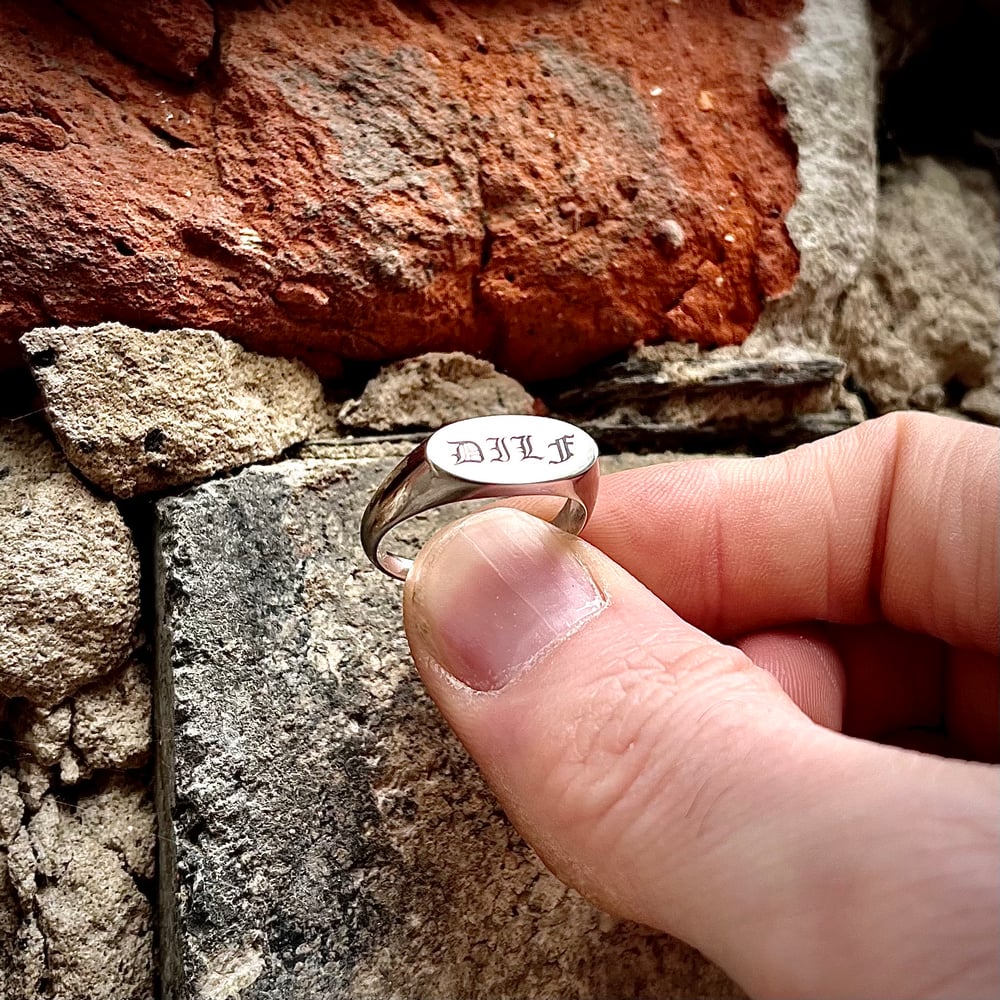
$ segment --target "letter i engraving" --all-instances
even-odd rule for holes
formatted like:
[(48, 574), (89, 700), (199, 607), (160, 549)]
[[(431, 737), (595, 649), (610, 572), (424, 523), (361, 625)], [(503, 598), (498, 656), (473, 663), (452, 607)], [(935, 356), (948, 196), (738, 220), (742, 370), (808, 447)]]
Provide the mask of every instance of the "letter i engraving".
[(511, 461), (511, 455), (505, 439), (499, 436), (485, 439), (489, 442), (494, 453), (489, 462), (498, 462), (505, 463)]

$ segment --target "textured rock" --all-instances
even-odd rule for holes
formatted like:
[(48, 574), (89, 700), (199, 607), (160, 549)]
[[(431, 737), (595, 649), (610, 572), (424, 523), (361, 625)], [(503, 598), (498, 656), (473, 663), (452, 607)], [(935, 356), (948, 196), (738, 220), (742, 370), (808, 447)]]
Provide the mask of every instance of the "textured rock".
[(459, 352), (447, 353), (430, 353), (386, 366), (368, 383), (359, 399), (347, 401), (338, 414), (338, 422), (348, 429), (366, 431), (404, 431), (416, 429), (435, 429), (448, 422), (472, 417), (496, 414), (534, 412), (534, 399), (518, 382), (496, 371), (492, 364)]
[(50, 770), (32, 759), (23, 757), (18, 763), (18, 778), (21, 798), (26, 808), (33, 813), (39, 809), (44, 798), (50, 789)]
[(88, 24), (108, 47), (128, 60), (169, 78), (184, 82), (194, 77), (198, 69), (210, 57), (215, 35), (215, 24), (212, 9), (204, 0), (143, 0), (139, 3), (123, 4), (114, 0), (64, 0), (65, 5)]
[[(48, 793), (16, 819), (17, 831), (0, 850), (0, 992), (5, 1000), (149, 1000), (153, 991), (151, 906), (137, 883), (153, 875), (154, 840), (153, 813), (147, 792), (137, 780), (117, 777), (96, 784), (73, 804)], [(0, 812), (18, 785), (9, 770), (0, 779)]]
[[(343, 358), (384, 360), (431, 350), (464, 350), (489, 357), (520, 378), (538, 378), (565, 373), (640, 338), (678, 337), (716, 344), (741, 341), (754, 325), (764, 300), (788, 289), (798, 262), (781, 220), (795, 197), (795, 159), (780, 107), (761, 83), (785, 49), (797, 0), (734, 4), (724, 0), (665, 5), (657, 0), (618, 0), (604, 7), (536, 1), (519, 5), (379, 2), (307, 0), (294, 4), (217, 4), (217, 46), (204, 85), (173, 85), (123, 63), (96, 42), (53, 0), (0, 8), (0, 191), (0, 338), (8, 344), (34, 325), (88, 325), (108, 318), (148, 328), (208, 327), (264, 353), (296, 353), (328, 375)], [(100, 26), (116, 49), (145, 60), (126, 37), (135, 19), (163, 24), (165, 5)], [(844, 59), (838, 87), (855, 88), (856, 63)], [(182, 44), (172, 58), (189, 58)]]
[(74, 814), (84, 834), (103, 847), (116, 851), (125, 870), (138, 879), (152, 879), (155, 873), (155, 816), (149, 790), (143, 776), (116, 774), (105, 777), (99, 784), (99, 793), (81, 797), (77, 802)]
[(0, 696), (25, 698), (43, 706), (52, 706), (80, 687), (121, 666), (136, 642), (135, 631), (139, 613), (139, 559), (130, 534), (115, 504), (96, 498), (73, 476), (49, 440), (28, 424), (1, 422), (0, 431), (0, 615)]
[[(657, 416), (673, 414), (677, 422), (696, 426), (711, 420), (717, 407), (728, 403), (731, 413), (768, 423), (777, 419), (770, 408), (758, 413), (739, 391), (775, 394), (820, 386), (828, 389), (842, 380), (845, 366), (841, 359), (794, 347), (778, 348), (755, 354), (733, 347), (703, 353), (694, 345), (638, 346), (625, 360), (598, 370), (592, 377), (581, 379), (554, 397), (553, 403), (560, 411), (591, 417), (607, 413), (612, 407), (632, 407)], [(697, 411), (698, 397), (719, 398), (703, 412)]]
[(150, 333), (110, 322), (89, 328), (38, 328), (21, 339), (44, 396), (46, 414), (67, 457), (88, 479), (118, 498), (188, 484), (233, 467), (275, 457), (287, 447), (305, 438), (324, 416), (322, 389), (316, 375), (298, 362), (255, 355), (207, 330), (175, 330)]
[(961, 402), (961, 412), (978, 420), (1000, 426), (1000, 379), (994, 378), (992, 385), (971, 390), (964, 395)]
[(6, 847), (14, 840), (20, 828), (24, 807), (18, 791), (18, 781), (12, 769), (4, 769), (0, 774), (0, 847)]
[(839, 301), (844, 291), (854, 282), (871, 254), (875, 236), (877, 183), (875, 128), (876, 111), (875, 64), (867, 3), (862, 0), (808, 0), (796, 23), (797, 41), (769, 78), (770, 89), (787, 105), (789, 131), (798, 150), (797, 174), (800, 192), (786, 219), (787, 229), (800, 255), (800, 267), (793, 293), (767, 305), (750, 343), (791, 343), (829, 351)]
[[(64, 784), (73, 784), (82, 777), (91, 778), (96, 771), (109, 770), (124, 771), (144, 767), (149, 761), (152, 717), (151, 692), (146, 666), (134, 661), (125, 667), (78, 691), (75, 696), (53, 707), (42, 707), (19, 699), (10, 703), (7, 721), (0, 716), (0, 744), (16, 745), (22, 768), (30, 762), (45, 768), (60, 765), (59, 780)], [(0, 843), (2, 839), (3, 822), (0, 818)]]
[(596, 998), (643, 996), (727, 997), (740, 995), (736, 987), (696, 953), (669, 938), (604, 917), (548, 874), (511, 828), (476, 771), (423, 692), (409, 661), (399, 616), (399, 592), (364, 560), (356, 529), (369, 493), (398, 459), (400, 448), (370, 446), (329, 451), (333, 460), (292, 461), (251, 469), (159, 503), (160, 707), (161, 773), (159, 777), (162, 981), (166, 998), (241, 996), (242, 1000), (301, 997)]
[(44, 975), (44, 943), (33, 914), (22, 919), (22, 906), (32, 907), (31, 898), (24, 899), (29, 885), (33, 888), (35, 874), (34, 859), (26, 831), (21, 827), (17, 840), (5, 849), (0, 847), (0, 996), (7, 1000), (38, 1000), (39, 994), (34, 991)]
[[(792, 295), (768, 305), (747, 347), (761, 350), (774, 343), (800, 344), (842, 356), (850, 373), (880, 411), (908, 406), (933, 409), (954, 404), (964, 387), (987, 386), (978, 396), (967, 392), (969, 414), (990, 420), (994, 393), (1000, 392), (997, 357), (998, 297), (996, 187), (985, 173), (924, 160), (885, 168), (881, 191), (876, 186), (874, 130), (874, 64), (866, 7), (858, 0), (809, 0), (799, 20), (800, 39), (770, 78), (773, 91), (788, 105), (789, 129), (799, 149), (799, 197), (787, 217), (788, 230), (800, 253), (800, 272)], [(910, 33), (911, 19), (951, 19), (950, 9), (935, 2), (908, 5), (879, 2), (882, 66), (891, 71), (928, 40)], [(921, 122), (927, 120), (927, 107), (919, 102), (912, 109)], [(930, 86), (940, 90), (942, 73), (935, 73)]]
[[(155, 873), (155, 829), (147, 774), (102, 774), (89, 764), (116, 767), (133, 764), (148, 752), (149, 708), (148, 685), (135, 665), (49, 710), (20, 700), (0, 703), (0, 997), (7, 1000), (148, 1000), (152, 997), (153, 928), (147, 890)], [(110, 706), (114, 680), (129, 692), (145, 687), (145, 704), (129, 704), (132, 714), (142, 714), (141, 747), (130, 727), (123, 726), (120, 707)], [(72, 741), (88, 714), (103, 723), (95, 730), (95, 752), (81, 765)], [(103, 702), (106, 711), (92, 711)]]
[(944, 405), (948, 383), (954, 381), (968, 388), (983, 386), (997, 369), (1000, 341), (1000, 201), (995, 181), (986, 172), (962, 167), (949, 167), (928, 157), (884, 169), (878, 209), (878, 232), (874, 256), (869, 267), (846, 296), (839, 315), (834, 346), (848, 362), (853, 376), (880, 412), (912, 406)]
[(144, 766), (149, 756), (151, 729), (151, 691), (146, 668), (134, 661), (120, 672), (82, 690), (73, 698), (72, 743), (89, 769), (110, 769), (123, 770)]
[(11, 730), (22, 752), (29, 752), (37, 762), (45, 766), (52, 766), (63, 756), (69, 739), (72, 722), (72, 712), (69, 702), (50, 708), (27, 704), (19, 707), (12, 720)]
[[(38, 871), (45, 879), (34, 900), (37, 923), (46, 943), (46, 973), (50, 995), (68, 1000), (146, 1000), (152, 992), (152, 961), (151, 908), (127, 868), (124, 852), (106, 844), (107, 832), (89, 828), (86, 820), (48, 797), (28, 826)], [(94, 798), (112, 794), (105, 791)]]

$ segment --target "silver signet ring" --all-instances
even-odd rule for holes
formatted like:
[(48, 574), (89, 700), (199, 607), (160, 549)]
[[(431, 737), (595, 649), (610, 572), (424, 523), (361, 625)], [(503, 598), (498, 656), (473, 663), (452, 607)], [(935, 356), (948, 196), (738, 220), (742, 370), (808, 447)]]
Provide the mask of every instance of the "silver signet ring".
[(592, 438), (579, 428), (555, 418), (519, 415), (499, 415), (467, 419), (441, 427), (411, 452), (377, 488), (361, 520), (361, 542), (366, 555), (380, 570), (397, 579), (404, 579), (414, 560), (396, 554), (380, 552), (380, 544), (388, 532), (405, 519), (439, 506), (460, 501), (533, 495), (562, 497), (566, 500), (551, 522), (558, 528), (578, 535), (594, 509), (599, 485), (598, 447)]

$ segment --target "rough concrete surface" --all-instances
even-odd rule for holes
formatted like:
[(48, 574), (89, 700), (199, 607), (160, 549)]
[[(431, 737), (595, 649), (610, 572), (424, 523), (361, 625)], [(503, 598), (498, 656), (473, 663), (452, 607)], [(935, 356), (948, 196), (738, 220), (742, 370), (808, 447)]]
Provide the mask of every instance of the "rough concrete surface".
[(139, 609), (139, 560), (130, 532), (114, 503), (95, 497), (72, 473), (47, 437), (24, 421), (0, 423), (0, 603), (0, 697), (22, 697), (43, 706), (54, 705), (79, 688), (120, 667), (135, 646)]
[[(400, 619), (400, 589), (367, 563), (358, 544), (358, 523), (369, 494), (400, 457), (401, 448), (370, 445), (356, 451), (330, 450), (334, 458), (289, 461), (207, 484), (158, 504), (158, 596), (161, 638), (158, 678), (160, 761), (158, 804), (161, 817), (161, 939), (165, 994), (171, 1000), (351, 997), (439, 1000), (646, 997), (739, 997), (736, 987), (699, 955), (672, 939), (603, 916), (549, 875), (510, 827), (475, 769), (422, 690), (408, 657)], [(400, 543), (422, 532), (410, 521)]]
[(153, 990), (152, 906), (142, 888), (152, 876), (154, 828), (152, 804), (142, 782), (121, 775), (102, 778), (77, 803), (65, 802), (50, 792), (29, 806), (18, 793), (18, 782), (9, 768), (0, 773), (0, 995), (6, 1000), (150, 1000)]
[(39, 328), (26, 333), (21, 342), (44, 397), (46, 415), (67, 457), (87, 478), (112, 495), (123, 498), (189, 484), (221, 471), (272, 457), (308, 436), (324, 417), (323, 390), (316, 375), (300, 362), (256, 355), (208, 330), (141, 331), (114, 322), (86, 328)]
[(345, 403), (338, 414), (338, 423), (349, 430), (388, 432), (438, 428), (448, 422), (472, 417), (508, 413), (531, 414), (534, 410), (534, 399), (517, 381), (496, 371), (492, 363), (458, 352), (432, 352), (385, 366), (367, 385), (359, 398)]
[[(916, 406), (925, 410), (944, 407), (953, 381), (970, 390), (988, 386), (981, 401), (1000, 396), (1000, 193), (992, 176), (985, 171), (924, 157), (884, 168), (879, 200), (877, 238), (871, 263), (843, 300), (834, 334), (834, 348), (848, 360), (853, 375), (880, 412)], [(973, 399), (969, 408), (985, 409)]]
[(341, 359), (389, 360), (431, 350), (463, 350), (487, 356), (519, 378), (558, 376), (636, 340), (670, 336), (710, 343), (738, 343), (751, 330), (765, 300), (789, 288), (798, 260), (782, 221), (795, 197), (795, 155), (780, 107), (762, 83), (789, 43), (787, 28), (801, 1), (663, 3), (659, 0), (617, 0), (601, 5), (534, 0), (518, 4), (346, 0), (259, 4), (219, 1), (211, 12), (198, 0), (118, 5), (73, 1), (85, 24), (54, 0), (0, 5), (0, 364), (16, 364), (15, 338), (34, 326), (83, 326), (109, 319), (147, 328), (207, 327), (265, 353), (295, 353), (326, 374), (335, 374)]
[(152, 713), (151, 692), (147, 666), (134, 660), (117, 673), (79, 691), (72, 701), (72, 725), (70, 737), (74, 749), (81, 759), (81, 766), (89, 770), (109, 769), (126, 770), (142, 767), (149, 759)]
[(772, 90), (787, 107), (789, 131), (798, 151), (797, 174), (800, 191), (786, 219), (787, 230), (800, 255), (799, 273), (792, 293), (768, 305), (747, 346), (777, 342), (801, 344), (828, 351), (839, 297), (851, 285), (870, 256), (875, 237), (877, 182), (875, 130), (876, 116), (875, 63), (868, 5), (864, 0), (807, 0), (795, 24), (796, 38), (786, 58), (775, 69), (768, 80)]

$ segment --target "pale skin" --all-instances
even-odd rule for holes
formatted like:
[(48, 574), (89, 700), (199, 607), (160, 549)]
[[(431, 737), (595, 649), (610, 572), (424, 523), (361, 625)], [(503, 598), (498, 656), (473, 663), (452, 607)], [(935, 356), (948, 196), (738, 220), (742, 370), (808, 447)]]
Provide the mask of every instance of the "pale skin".
[(555, 873), (605, 910), (679, 936), (716, 961), (754, 997), (995, 998), (1000, 992), (1000, 563), (1000, 430), (942, 418), (896, 414), (780, 456), (668, 464), (604, 478), (596, 512), (580, 540), (510, 507), (481, 512), (447, 527), (423, 548), (406, 583), (403, 611), (414, 660), (431, 695), (491, 784), (512, 821)]

